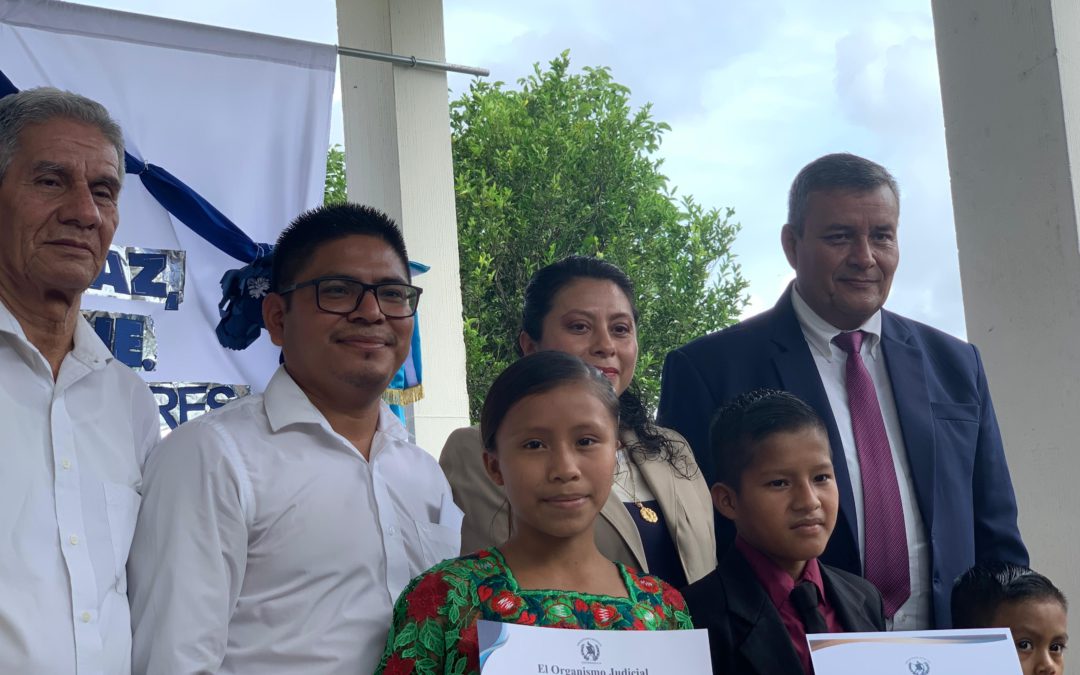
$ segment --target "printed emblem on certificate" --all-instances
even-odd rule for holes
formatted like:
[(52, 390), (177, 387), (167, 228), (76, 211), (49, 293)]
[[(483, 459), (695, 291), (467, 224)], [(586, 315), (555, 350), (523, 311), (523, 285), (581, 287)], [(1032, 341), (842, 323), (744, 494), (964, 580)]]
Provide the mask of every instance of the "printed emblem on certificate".
[(708, 638), (706, 630), (628, 631), (579, 630), (530, 626), (481, 620), (477, 623), (481, 674), (489, 675), (712, 675)]
[(950, 675), (956, 673), (977, 673), (981, 675), (1023, 675), (1010, 630), (1006, 628), (876, 633), (811, 634), (807, 636), (815, 675), (863, 675), (867, 673), (896, 673), (900, 675)]

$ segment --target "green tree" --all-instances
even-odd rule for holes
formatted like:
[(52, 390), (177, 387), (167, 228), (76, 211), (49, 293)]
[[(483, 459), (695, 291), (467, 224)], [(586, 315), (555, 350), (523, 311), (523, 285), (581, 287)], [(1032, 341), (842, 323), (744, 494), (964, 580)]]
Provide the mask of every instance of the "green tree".
[(326, 176), (324, 192), (324, 205), (332, 205), (344, 203), (347, 198), (345, 164), (345, 153), (339, 144), (334, 144), (328, 150), (326, 165)]
[(733, 209), (705, 208), (688, 195), (677, 199), (657, 156), (663, 134), (671, 127), (652, 118), (650, 104), (632, 111), (627, 87), (614, 82), (608, 68), (586, 68), (579, 74), (570, 73), (568, 52), (562, 53), (545, 71), (538, 63), (530, 76), (519, 81), (520, 90), (506, 89), (502, 83), (477, 81), (450, 107), (470, 406), (475, 421), (491, 380), (515, 358), (523, 290), (529, 277), (540, 267), (574, 253), (602, 257), (620, 266), (635, 283), (640, 314), (639, 359), (635, 379), (646, 403), (652, 410), (658, 399), (662, 364), (666, 352), (696, 337), (733, 323), (746, 303), (745, 282), (730, 250), (740, 225), (731, 221)]

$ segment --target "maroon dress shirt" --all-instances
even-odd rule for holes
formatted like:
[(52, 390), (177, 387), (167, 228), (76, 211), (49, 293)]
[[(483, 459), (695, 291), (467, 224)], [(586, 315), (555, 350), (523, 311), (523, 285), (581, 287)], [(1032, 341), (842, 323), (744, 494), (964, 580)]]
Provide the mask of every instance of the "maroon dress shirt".
[(742, 538), (737, 536), (735, 542), (736, 547), (748, 563), (778, 612), (787, 631), (806, 674), (812, 675), (813, 671), (805, 629), (798, 613), (790, 599), (790, 595), (796, 584), (805, 581), (810, 581), (817, 587), (819, 594), (819, 610), (831, 632), (845, 632), (835, 612), (826, 600), (818, 559), (812, 559), (807, 562), (800, 577), (796, 580), (767, 556), (756, 549)]

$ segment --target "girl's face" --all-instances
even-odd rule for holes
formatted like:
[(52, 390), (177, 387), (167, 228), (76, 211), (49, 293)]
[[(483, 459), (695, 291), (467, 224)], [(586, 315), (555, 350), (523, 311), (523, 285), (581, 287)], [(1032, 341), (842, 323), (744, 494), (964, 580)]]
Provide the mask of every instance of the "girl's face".
[(523, 398), (510, 408), (495, 434), (496, 453), (484, 452), (485, 465), (494, 482), (503, 487), (510, 505), (515, 535), (571, 538), (582, 535), (593, 537), (593, 522), (608, 498), (612, 486), (618, 440), (616, 419), (596, 394), (594, 384), (571, 382), (548, 391)]
[(998, 607), (991, 625), (1010, 628), (1018, 653), (1024, 675), (1062, 675), (1064, 671), (1064, 655), (1068, 639), (1066, 610), (1055, 598), (1036, 600), (1027, 600), (1003, 604)]
[(527, 355), (537, 351), (550, 350), (560, 351), (577, 356), (600, 371), (611, 381), (617, 395), (621, 395), (629, 386), (635, 370), (638, 351), (636, 326), (630, 301), (616, 284), (608, 280), (583, 277), (569, 282), (554, 295), (551, 308), (542, 323), (542, 338), (537, 342), (522, 332), (520, 339), (522, 350)]

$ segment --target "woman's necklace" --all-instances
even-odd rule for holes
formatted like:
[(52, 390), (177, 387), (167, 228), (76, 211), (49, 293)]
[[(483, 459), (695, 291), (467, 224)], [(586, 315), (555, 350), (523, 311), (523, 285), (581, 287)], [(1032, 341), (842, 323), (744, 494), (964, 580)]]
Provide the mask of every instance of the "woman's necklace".
[[(640, 515), (643, 520), (651, 524), (655, 524), (659, 521), (659, 517), (655, 510), (650, 507), (643, 504), (641, 500), (637, 499), (636, 480), (634, 474), (634, 467), (628, 453), (624, 448), (620, 448), (623, 452), (621, 459), (625, 458), (627, 474), (629, 474), (631, 486), (630, 494), (631, 500), (639, 510)], [(625, 484), (623, 488), (625, 491)]]

